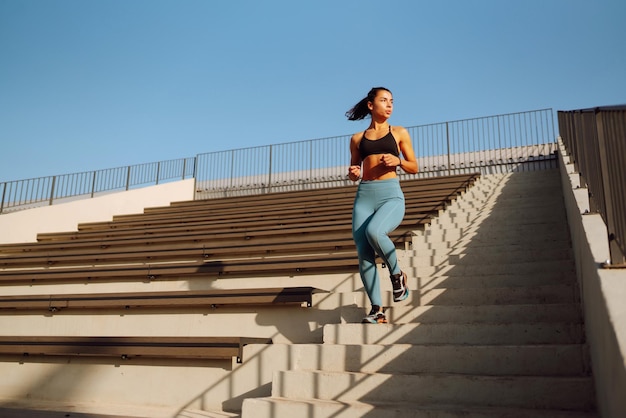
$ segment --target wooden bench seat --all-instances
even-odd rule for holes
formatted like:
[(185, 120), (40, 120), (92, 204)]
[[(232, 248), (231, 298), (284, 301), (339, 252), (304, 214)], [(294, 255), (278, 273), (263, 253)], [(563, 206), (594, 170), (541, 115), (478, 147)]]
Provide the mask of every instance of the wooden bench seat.
[[(188, 207), (227, 207), (240, 206), (247, 203), (264, 202), (269, 204), (276, 203), (281, 205), (295, 201), (319, 201), (325, 198), (333, 200), (340, 196), (353, 198), (356, 189), (356, 185), (316, 189), (272, 193), (196, 200), (176, 202), (172, 202), (170, 206), (147, 208), (145, 213), (166, 211), (171, 207), (183, 208)], [(481, 176), (477, 173), (432, 177), (400, 181), (404, 192), (415, 190), (437, 190), (445, 187), (450, 184), (457, 184), (465, 182), (472, 182)], [(120, 215), (120, 217), (133, 216), (137, 215)]]
[[(313, 212), (296, 216), (274, 217), (270, 219), (261, 218), (257, 219), (251, 218), (228, 221), (227, 217), (221, 223), (210, 220), (200, 221), (195, 223), (187, 222), (150, 227), (144, 226), (88, 231), (39, 234), (39, 241), (97, 240), (126, 237), (131, 238), (153, 235), (197, 233), (207, 233), (224, 234), (235, 233), (239, 231), (257, 231), (298, 227), (306, 228), (334, 224), (342, 224), (350, 228), (352, 216), (351, 209), (337, 208), (331, 211), (320, 213)], [(423, 202), (415, 202), (406, 208), (405, 219), (412, 221), (433, 215), (439, 210), (445, 208), (445, 203), (440, 199), (435, 199)]]
[[(354, 249), (354, 245), (349, 220), (345, 222), (325, 222), (319, 226), (308, 228), (302, 227), (277, 229), (269, 231), (249, 231), (212, 234), (199, 241), (196, 235), (182, 235), (171, 237), (163, 242), (154, 241), (149, 238), (129, 240), (125, 240), (120, 243), (99, 241), (83, 242), (73, 241), (67, 244), (57, 245), (32, 245), (12, 253), (0, 254), (0, 277), (5, 274), (7, 269), (34, 267), (54, 267), (74, 265), (138, 262), (149, 263), (171, 261), (204, 261), (229, 257), (287, 255), (315, 252), (329, 253)], [(421, 217), (406, 217), (402, 225), (390, 235), (398, 247), (403, 247), (406, 242), (410, 242), (413, 231), (429, 220)]]
[[(78, 229), (86, 229), (91, 226), (98, 227), (105, 227), (117, 224), (175, 219), (186, 219), (195, 215), (206, 217), (208, 211), (213, 216), (224, 214), (228, 216), (233, 216), (237, 213), (247, 215), (257, 214), (267, 212), (296, 210), (318, 209), (326, 207), (335, 208), (339, 205), (346, 205), (351, 209), (356, 187), (350, 186), (347, 191), (339, 194), (331, 193), (332, 189), (323, 189), (316, 195), (311, 191), (306, 191), (306, 198), (295, 196), (291, 193), (282, 193), (234, 198), (220, 199), (226, 202), (218, 203), (213, 199), (201, 201), (175, 202), (166, 207), (148, 208), (141, 214), (119, 215), (114, 217), (113, 222), (82, 224)], [(448, 179), (435, 181), (430, 179), (413, 180), (402, 182), (403, 191), (409, 203), (414, 199), (433, 198), (443, 198), (449, 194), (462, 191), (475, 181), (477, 175), (466, 175)]]
[(312, 294), (324, 292), (312, 287), (287, 287), (285, 288), (229, 289), (219, 289), (175, 291), (131, 292), (72, 294), (30, 295), (6, 295), (0, 296), (0, 311), (9, 310), (26, 310), (30, 311), (55, 312), (70, 309), (121, 309), (126, 310), (140, 308), (212, 308), (223, 306), (293, 304), (312, 306)]
[[(268, 223), (291, 219), (303, 221), (312, 216), (327, 216), (339, 213), (345, 213), (351, 215), (353, 199), (347, 202), (335, 202), (328, 204), (311, 207), (307, 205), (299, 208), (266, 208), (260, 209), (252, 207), (240, 207), (237, 212), (197, 212), (184, 214), (180, 213), (173, 213), (169, 216), (152, 217), (147, 215), (141, 218), (129, 221), (112, 221), (79, 225), (78, 230), (79, 234), (97, 233), (110, 230), (123, 229), (127, 230), (160, 227), (191, 225), (222, 225), (226, 224), (237, 226), (243, 223), (256, 221)], [(446, 190), (431, 195), (418, 198), (407, 197), (408, 201), (407, 209), (426, 208), (430, 205), (445, 200), (455, 199)], [(47, 236), (42, 234), (38, 239), (43, 240)]]
[[(159, 212), (149, 212), (140, 214), (115, 216), (112, 221), (83, 223), (79, 225), (79, 230), (90, 229), (97, 229), (120, 225), (130, 225), (148, 223), (176, 222), (182, 220), (193, 220), (197, 218), (205, 219), (209, 216), (216, 219), (229, 218), (239, 218), (258, 217), (264, 215), (291, 214), (297, 214), (336, 209), (338, 207), (351, 209), (354, 198), (354, 193), (349, 197), (338, 199), (320, 199), (310, 202), (300, 202), (296, 201), (280, 204), (276, 202), (266, 203), (253, 201), (226, 208), (201, 207), (197, 206), (187, 207), (170, 206)], [(442, 188), (413, 195), (409, 192), (405, 193), (408, 202), (430, 201), (445, 198), (452, 194), (456, 194), (458, 184), (448, 189)]]
[[(45, 255), (57, 252), (64, 252), (69, 255), (75, 249), (107, 250), (119, 249), (121, 251), (135, 247), (147, 251), (154, 247), (170, 245), (172, 249), (188, 248), (189, 244), (196, 248), (211, 248), (226, 247), (235, 245), (244, 246), (255, 246), (265, 244), (278, 244), (282, 242), (304, 243), (308, 240), (316, 241), (347, 238), (351, 237), (351, 224), (349, 219), (339, 219), (313, 222), (300, 225), (284, 225), (269, 227), (247, 228), (242, 230), (228, 229), (195, 232), (181, 231), (133, 236), (84, 238), (80, 240), (52, 241), (45, 241), (37, 243), (28, 243), (6, 246), (0, 253), (0, 266), (12, 257), (28, 256), (37, 253)], [(407, 215), (398, 229), (390, 235), (399, 242), (403, 242), (402, 237), (406, 236), (408, 231), (419, 229), (423, 223), (430, 221), (428, 214), (419, 213), (414, 215)]]
[[(88, 228), (92, 225), (97, 227), (118, 222), (130, 222), (154, 219), (166, 219), (171, 216), (178, 218), (192, 216), (195, 212), (201, 216), (206, 216), (208, 211), (214, 215), (221, 213), (232, 215), (239, 213), (266, 212), (269, 208), (272, 212), (277, 209), (283, 210), (312, 208), (316, 209), (325, 206), (335, 206), (340, 202), (351, 206), (356, 188), (355, 186), (343, 187), (341, 192), (333, 192), (333, 188), (327, 189), (300, 191), (305, 194), (300, 197), (294, 192), (277, 193), (228, 198), (174, 202), (169, 206), (146, 208), (143, 214), (116, 215), (111, 222), (82, 224), (79, 228)], [(473, 183), (478, 175), (469, 175), (403, 181), (402, 186), (407, 199), (434, 196), (442, 197), (442, 190), (453, 191), (460, 188), (465, 188)]]
[(123, 359), (142, 358), (181, 359), (228, 359), (237, 358), (238, 363), (242, 361), (243, 347), (248, 344), (272, 344), (271, 338), (225, 337), (141, 337), (75, 336), (0, 336), (0, 355), (39, 356), (64, 356), (111, 357)]
[[(210, 199), (202, 201), (191, 201), (180, 204), (173, 202), (170, 206), (146, 208), (143, 214), (116, 215), (114, 221), (138, 219), (144, 217), (154, 217), (171, 214), (173, 209), (176, 213), (213, 212), (237, 212), (244, 208), (256, 208), (261, 210), (266, 207), (289, 208), (299, 208), (332, 205), (338, 202), (352, 203), (357, 187), (348, 187), (346, 192), (336, 193), (328, 193), (329, 189), (319, 190), (316, 197), (313, 191), (307, 191), (308, 197), (301, 197), (293, 196), (287, 193), (284, 197), (277, 196), (277, 194), (259, 195), (257, 197), (249, 196), (239, 199), (234, 198), (231, 202), (219, 204)], [(417, 198), (435, 194), (440, 195), (442, 190), (451, 190), (457, 187), (462, 181), (458, 180), (453, 182), (429, 186), (402, 183), (404, 194)]]
[(332, 254), (299, 254), (295, 256), (253, 257), (221, 259), (206, 261), (195, 261), (176, 263), (167, 262), (150, 264), (144, 263), (100, 265), (87, 265), (53, 268), (4, 270), (0, 272), (0, 284), (60, 282), (118, 281), (137, 280), (148, 281), (200, 277), (217, 277), (222, 276), (243, 277), (252, 275), (261, 276), (333, 273), (355, 272), (358, 265), (356, 250), (346, 250)]
[(260, 256), (269, 256), (278, 254), (287, 255), (293, 255), (305, 252), (324, 252), (328, 253), (355, 247), (352, 237), (346, 233), (336, 238), (328, 237), (324, 234), (314, 239), (310, 238), (303, 242), (301, 237), (284, 237), (278, 236), (271, 242), (264, 241), (255, 243), (249, 243), (244, 239), (218, 242), (214, 240), (206, 243), (191, 243), (183, 247), (174, 248), (170, 245), (147, 246), (136, 246), (120, 248), (104, 248), (90, 247), (89, 249), (78, 247), (68, 250), (35, 251), (14, 256), (0, 257), (0, 276), (5, 269), (23, 268), (72, 266), (94, 264), (104, 264), (136, 262), (150, 263), (183, 261), (188, 260), (203, 261), (225, 257)]
[[(346, 240), (351, 240), (350, 231), (341, 226), (316, 228), (315, 232), (287, 234), (276, 230), (258, 235), (250, 233), (229, 234), (218, 240), (215, 235), (205, 234), (187, 236), (181, 235), (170, 237), (147, 237), (143, 239), (123, 240), (112, 240), (102, 244), (97, 241), (87, 242), (47, 243), (32, 247), (17, 247), (15, 252), (0, 255), (0, 275), (4, 269), (24, 264), (21, 260), (30, 260), (40, 267), (54, 264), (55, 260), (63, 260), (57, 257), (68, 257), (68, 261), (75, 256), (90, 255), (94, 256), (93, 262), (102, 262), (108, 258), (126, 258), (122, 253), (126, 252), (135, 253), (149, 261), (157, 259), (191, 259), (204, 260), (213, 256), (218, 252), (229, 254), (234, 252), (263, 254), (270, 255), (281, 248), (297, 254), (299, 246), (304, 250), (324, 247), (329, 249), (347, 244)], [(400, 231), (395, 231), (393, 237), (399, 241), (407, 239)]]

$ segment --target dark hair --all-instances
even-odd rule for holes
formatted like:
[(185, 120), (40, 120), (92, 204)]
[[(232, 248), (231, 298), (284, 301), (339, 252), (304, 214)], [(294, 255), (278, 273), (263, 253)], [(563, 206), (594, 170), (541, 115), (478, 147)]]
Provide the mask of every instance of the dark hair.
[(348, 119), (352, 121), (361, 120), (365, 118), (370, 115), (370, 111), (367, 105), (368, 102), (372, 102), (375, 98), (379, 91), (386, 91), (390, 93), (392, 92), (384, 87), (373, 87), (368, 93), (366, 97), (361, 100), (348, 111), (345, 114)]

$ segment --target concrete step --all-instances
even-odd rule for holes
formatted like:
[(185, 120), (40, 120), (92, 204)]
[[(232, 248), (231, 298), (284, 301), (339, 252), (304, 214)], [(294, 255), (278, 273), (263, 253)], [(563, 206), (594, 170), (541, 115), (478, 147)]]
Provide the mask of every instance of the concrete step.
[(498, 376), (588, 376), (589, 372), (586, 347), (580, 344), (526, 345), (423, 345), (397, 344), (393, 345), (273, 344), (269, 345), (251, 344), (244, 347), (243, 359), (254, 359), (266, 368), (271, 365), (272, 369), (287, 370), (320, 370), (337, 372), (392, 373), (412, 374), (423, 373), (450, 373)]
[(424, 290), (436, 288), (475, 288), (498, 287), (538, 286), (555, 285), (571, 285), (576, 283), (576, 276), (574, 271), (561, 271), (556, 273), (552, 272), (547, 272), (535, 274), (510, 274), (445, 276), (447, 275), (424, 277), (408, 278), (408, 282), (409, 288), (421, 289)]
[(310, 371), (275, 371), (272, 383), (272, 396), (293, 399), (312, 399), (333, 400), (343, 402), (404, 402), (436, 404), (443, 405), (447, 404), (477, 406), (497, 406), (502, 407), (562, 409), (580, 411), (588, 411), (594, 408), (593, 381), (588, 377), (527, 376), (521, 377), (448, 374), (398, 374)]
[(113, 405), (100, 403), (96, 405), (89, 403), (85, 404), (70, 402), (52, 402), (48, 401), (36, 402), (22, 402), (7, 402), (8, 406), (0, 406), (0, 418), (7, 418), (132, 418), (238, 418), (242, 415), (237, 413), (214, 410), (183, 409), (168, 407), (151, 407), (140, 405)]
[(425, 227), (426, 231), (444, 230), (473, 227), (478, 228), (484, 226), (486, 228), (505, 228), (522, 227), (535, 228), (539, 225), (544, 225), (558, 223), (562, 222), (564, 214), (552, 212), (547, 212), (543, 214), (528, 214), (519, 212), (507, 214), (503, 216), (499, 215), (495, 218), (489, 218), (487, 221), (485, 216), (478, 216), (475, 212), (463, 212), (456, 210), (450, 209), (433, 220), (429, 225)]
[(541, 171), (546, 173), (543, 177), (535, 175), (529, 172), (525, 173), (508, 173), (501, 176), (495, 175), (488, 179), (484, 182), (476, 183), (501, 192), (512, 193), (521, 190), (536, 192), (540, 192), (546, 189), (558, 188), (560, 183), (560, 175), (559, 170), (555, 169), (551, 173), (545, 169)]
[(556, 201), (564, 196), (559, 185), (556, 187), (552, 186), (541, 188), (537, 188), (534, 186), (520, 187), (511, 187), (507, 190), (505, 189), (501, 189), (491, 196), (493, 198), (488, 201), (491, 203), (505, 207), (508, 205), (512, 206), (520, 203), (525, 206), (535, 206), (540, 207), (542, 203), (550, 203)]
[[(580, 308), (573, 304), (562, 304), (540, 305), (535, 304), (521, 305), (492, 305), (470, 306), (453, 306), (437, 305), (419, 306), (394, 304), (387, 307), (385, 313), (388, 321), (393, 324), (421, 323), (426, 324), (459, 322), (460, 323), (499, 323), (503, 324), (512, 323), (554, 322), (581, 323), (582, 317)], [(370, 307), (356, 307), (348, 306), (341, 309), (341, 323), (360, 323), (362, 319), (369, 311)]]
[(568, 227), (561, 223), (556, 224), (533, 224), (532, 229), (527, 225), (510, 226), (502, 225), (498, 225), (490, 226), (482, 225), (475, 227), (467, 228), (434, 230), (430, 229), (425, 230), (422, 235), (416, 235), (417, 238), (423, 237), (427, 242), (430, 240), (442, 240), (447, 241), (464, 239), (474, 241), (496, 241), (504, 245), (517, 242), (534, 243), (546, 241), (568, 241), (570, 237)]
[(432, 305), (464, 306), (493, 305), (550, 304), (575, 303), (578, 295), (576, 288), (572, 285), (548, 285), (544, 286), (528, 286), (477, 288), (443, 288), (430, 289), (421, 292), (415, 291), (401, 304), (412, 304), (417, 306)]
[[(511, 305), (546, 304), (560, 304), (577, 303), (578, 295), (576, 286), (572, 284), (561, 284), (538, 286), (525, 286), (521, 285), (505, 287), (492, 286), (486, 287), (435, 287), (418, 290), (416, 281), (410, 279), (407, 284), (410, 291), (408, 298), (401, 302), (394, 302), (390, 284), (386, 280), (384, 284), (385, 289), (381, 294), (383, 306), (400, 306), (415, 307), (431, 305), (446, 306)], [(335, 309), (348, 306), (369, 307), (370, 303), (365, 290), (356, 292), (336, 293), (323, 294), (315, 296), (313, 306), (318, 309)]]
[(287, 418), (304, 417), (329, 418), (467, 418), (596, 418), (596, 414), (583, 412), (541, 409), (485, 407), (464, 406), (460, 407), (402, 402), (384, 403), (344, 402), (325, 400), (297, 400), (281, 398), (257, 398), (244, 400), (242, 418)]
[(560, 178), (560, 174), (558, 169), (549, 168), (544, 170), (545, 169), (534, 171), (526, 171), (511, 173), (492, 174), (488, 176), (490, 179), (490, 183), (502, 185), (526, 184), (530, 183), (535, 187), (545, 187), (551, 184), (554, 185), (558, 184)]
[[(469, 193), (461, 196), (448, 206), (448, 212), (455, 212), (460, 211), (484, 217), (487, 213), (502, 216), (506, 213), (520, 216), (529, 215), (546, 215), (551, 216), (556, 213), (564, 215), (563, 202), (563, 196), (560, 186), (555, 188), (550, 188), (539, 191), (532, 191), (528, 189), (520, 189), (516, 191), (505, 192), (501, 190), (476, 190), (472, 189)], [(518, 218), (513, 217), (514, 220)]]
[(558, 188), (551, 188), (538, 191), (526, 189), (521, 189), (504, 193), (502, 192), (492, 195), (492, 198), (486, 201), (486, 206), (496, 207), (503, 210), (510, 209), (528, 208), (529, 209), (536, 208), (538, 209), (547, 206), (553, 205), (561, 201), (561, 208), (563, 195), (562, 191)]
[(474, 264), (467, 265), (462, 263), (457, 265), (446, 263), (439, 265), (430, 266), (416, 265), (415, 270), (418, 277), (427, 277), (443, 275), (450, 276), (469, 275), (473, 276), (482, 275), (504, 275), (513, 273), (526, 275), (544, 273), (549, 273), (558, 274), (564, 272), (571, 273), (575, 271), (574, 263), (570, 260), (556, 260), (552, 261), (545, 261), (527, 262), (496, 264), (492, 263)]
[(492, 246), (490, 247), (484, 247), (479, 250), (465, 248), (448, 250), (448, 253), (434, 251), (429, 254), (425, 254), (425, 251), (414, 251), (412, 258), (415, 262), (414, 265), (422, 266), (439, 265), (446, 262), (454, 265), (465, 264), (483, 264), (490, 263), (494, 264), (523, 263), (561, 260), (574, 260), (571, 249), (562, 247), (532, 248), (509, 248), (502, 246)]
[(473, 213), (475, 217), (478, 210), (485, 205), (488, 201), (488, 192), (481, 192), (477, 193), (471, 192), (470, 193), (463, 195), (450, 203), (447, 210), (442, 212), (444, 214), (450, 210), (455, 211), (465, 211), (469, 213)]
[(562, 203), (530, 210), (511, 210), (501, 211), (485, 212), (484, 208), (467, 210), (463, 210), (459, 208), (450, 208), (437, 217), (426, 229), (448, 229), (452, 227), (463, 227), (472, 224), (480, 225), (484, 223), (491, 224), (508, 226), (525, 225), (532, 226), (538, 224), (548, 224), (556, 222), (563, 222), (563, 217), (566, 216), (563, 210)]
[(513, 205), (520, 202), (524, 205), (529, 206), (533, 205), (540, 206), (542, 202), (551, 203), (563, 198), (563, 193), (560, 186), (551, 186), (539, 188), (533, 185), (519, 185), (515, 186), (511, 185), (509, 188), (502, 188), (494, 190), (494, 192), (489, 198), (488, 202), (505, 207), (508, 205)]
[(426, 242), (435, 241), (463, 240), (463, 244), (470, 244), (474, 241), (496, 241), (503, 245), (514, 244), (519, 242), (523, 243), (536, 244), (547, 241), (569, 241), (570, 237), (569, 232), (566, 225), (559, 225), (533, 224), (533, 229), (523, 225), (511, 227), (504, 226), (488, 227), (484, 227), (473, 225), (464, 229), (462, 228), (445, 228), (440, 230), (430, 229), (426, 229), (420, 234), (415, 235), (416, 238), (420, 238)]
[[(467, 212), (450, 209), (437, 218), (437, 221), (432, 223), (427, 229), (432, 229), (441, 224), (449, 227), (456, 224), (460, 226), (467, 225), (475, 225), (479, 227), (483, 225), (490, 226), (504, 226), (508, 227), (523, 226), (527, 226), (531, 227), (538, 224), (550, 224), (555, 222), (561, 223), (566, 215), (562, 204), (540, 207), (529, 210), (518, 208), (504, 209), (483, 207)], [(463, 219), (463, 223), (457, 221)], [(464, 222), (466, 218), (470, 222)], [(454, 218), (449, 215), (456, 215)]]
[(550, 184), (537, 184), (518, 182), (517, 183), (509, 181), (504, 187), (494, 188), (498, 193), (498, 201), (503, 200), (505, 202), (515, 198), (524, 199), (531, 201), (540, 197), (546, 196), (551, 197), (562, 195), (561, 187), (558, 181)]
[(537, 250), (538, 251), (559, 248), (567, 250), (571, 249), (571, 242), (568, 236), (563, 234), (560, 236), (542, 237), (537, 234), (516, 236), (513, 234), (507, 234), (507, 236), (496, 237), (492, 236), (484, 236), (470, 235), (448, 240), (440, 236), (430, 235), (426, 236), (414, 235), (412, 238), (412, 245), (405, 250), (416, 252), (414, 254), (426, 256), (433, 255), (432, 251), (438, 251), (440, 254), (443, 250), (461, 252), (476, 254), (483, 253), (487, 254), (492, 250), (502, 253), (509, 251)]
[(472, 240), (472, 237), (465, 237), (461, 239), (452, 241), (437, 239), (433, 236), (425, 237), (418, 234), (413, 237), (411, 249), (417, 254), (428, 255), (433, 254), (429, 251), (470, 251), (474, 252), (483, 251), (488, 252), (494, 249), (500, 249), (500, 251), (515, 250), (522, 250), (530, 248), (541, 250), (541, 249), (558, 248), (571, 248), (569, 237), (561, 237), (561, 239), (547, 240), (541, 240), (536, 237), (521, 237), (509, 238), (506, 242), (494, 240)]
[[(242, 414), (237, 413), (222, 411), (209, 411), (201, 410), (185, 409), (176, 413), (175, 418), (240, 418)], [(155, 418), (153, 417), (145, 417), (148, 418)]]
[[(62, 418), (66, 417), (79, 418), (140, 418), (147, 417), (143, 415), (114, 414), (102, 413), (78, 412), (74, 411), (70, 408), (67, 410), (53, 410), (31, 409), (24, 409), (0, 407), (0, 417), (5, 418)], [(229, 417), (228, 415), (224, 415), (224, 417)]]
[(553, 344), (579, 344), (584, 342), (584, 334), (583, 325), (579, 323), (563, 322), (537, 322), (533, 323), (419, 323), (397, 324), (363, 324), (357, 323), (325, 325), (323, 331), (323, 342), (327, 344), (447, 344), (494, 345)]
[(443, 240), (444, 235), (449, 235), (453, 232), (441, 232), (439, 237), (431, 231), (428, 235), (413, 235), (411, 250), (416, 251), (416, 255), (433, 255), (427, 250), (442, 250), (447, 249), (449, 253), (461, 254), (468, 252), (477, 253), (481, 251), (487, 253), (504, 253), (518, 251), (531, 251), (570, 250), (571, 242), (569, 235), (564, 235), (560, 232), (549, 236), (543, 236), (541, 231), (536, 231), (529, 235), (528, 231), (522, 235), (516, 235), (507, 230), (501, 234), (482, 235), (474, 232), (463, 235), (459, 234), (459, 238), (455, 240)]

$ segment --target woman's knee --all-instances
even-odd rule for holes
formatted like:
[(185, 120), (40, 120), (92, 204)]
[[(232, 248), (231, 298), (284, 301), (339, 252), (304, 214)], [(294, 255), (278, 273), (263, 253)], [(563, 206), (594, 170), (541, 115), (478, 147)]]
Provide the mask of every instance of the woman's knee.
[(368, 242), (372, 247), (376, 248), (380, 248), (381, 244), (383, 245), (390, 240), (387, 229), (380, 226), (382, 225), (370, 225), (370, 227), (366, 229), (365, 234)]

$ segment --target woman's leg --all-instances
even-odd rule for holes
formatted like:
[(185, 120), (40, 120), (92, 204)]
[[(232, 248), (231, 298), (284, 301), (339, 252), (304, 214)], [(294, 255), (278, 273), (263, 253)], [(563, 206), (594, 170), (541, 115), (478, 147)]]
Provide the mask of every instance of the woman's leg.
[(373, 249), (383, 260), (388, 267), (390, 274), (400, 274), (401, 270), (397, 258), (395, 245), (388, 235), (399, 226), (403, 219), (405, 212), (405, 204), (402, 195), (392, 198), (388, 198), (379, 206), (374, 215), (370, 217), (365, 231), (369, 244)]
[(372, 305), (382, 306), (382, 301), (380, 293), (380, 282), (378, 272), (376, 266), (376, 254), (374, 248), (371, 246), (366, 233), (369, 223), (375, 212), (375, 196), (360, 187), (356, 195), (353, 209), (352, 228), (353, 237), (356, 246), (359, 263), (359, 273), (366, 292)]
[(383, 199), (374, 216), (371, 217), (366, 232), (369, 243), (383, 260), (388, 267), (393, 290), (393, 298), (394, 302), (399, 302), (404, 300), (409, 296), (409, 292), (406, 275), (402, 272), (398, 262), (395, 245), (388, 236), (389, 233), (396, 229), (403, 219), (405, 211), (404, 199), (401, 191), (398, 188), (396, 196), (390, 196), (394, 190), (391, 188), (387, 191), (389, 196)]

